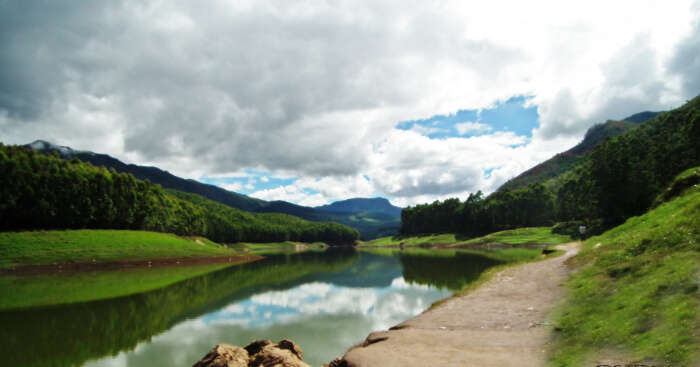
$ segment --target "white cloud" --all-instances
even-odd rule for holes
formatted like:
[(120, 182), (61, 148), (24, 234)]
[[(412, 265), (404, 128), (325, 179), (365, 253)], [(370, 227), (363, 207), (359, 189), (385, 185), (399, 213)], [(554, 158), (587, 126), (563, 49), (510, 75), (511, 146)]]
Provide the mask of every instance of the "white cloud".
[(234, 182), (230, 183), (221, 183), (216, 185), (230, 191), (237, 192), (241, 190), (243, 186), (241, 182)]
[(460, 135), (465, 135), (471, 132), (478, 132), (491, 131), (491, 127), (488, 125), (476, 122), (463, 122), (459, 123), (456, 123), (455, 126), (456, 129)]
[[(591, 1), (574, 3), (552, 0), (529, 2), (495, 0), (487, 2), (382, 0), (308, 3), (253, 1), (195, 3), (183, 1), (124, 3), (96, 1), (28, 8), (20, 2), (5, 4), (0, 16), (4, 36), (0, 42), (0, 137), (4, 143), (26, 143), (42, 137), (63, 145), (107, 153), (135, 163), (156, 165), (184, 177), (211, 177), (253, 169), (300, 178), (296, 184), (254, 193), (259, 198), (288, 200), (312, 206), (349, 195), (392, 195), (404, 204), (498, 186), (502, 180), (571, 145), (594, 123), (649, 109), (658, 110), (677, 106), (698, 92), (696, 50), (698, 11), (687, 0)], [(478, 137), (432, 141), (421, 135), (439, 132), (423, 126), (412, 131), (395, 131), (396, 123), (452, 113), (461, 109), (482, 109), (516, 95), (533, 96), (528, 102), (537, 105), (541, 123), (529, 142), (520, 137), (492, 131)], [(456, 128), (464, 135), (478, 126), (465, 123)], [(494, 170), (488, 178), (483, 170)]]
[(305, 190), (297, 185), (291, 184), (293, 185), (281, 186), (276, 188), (259, 190), (252, 193), (249, 196), (269, 201), (276, 200), (281, 200), (295, 203), (306, 206), (317, 206), (327, 204), (328, 200), (318, 193), (312, 193)]

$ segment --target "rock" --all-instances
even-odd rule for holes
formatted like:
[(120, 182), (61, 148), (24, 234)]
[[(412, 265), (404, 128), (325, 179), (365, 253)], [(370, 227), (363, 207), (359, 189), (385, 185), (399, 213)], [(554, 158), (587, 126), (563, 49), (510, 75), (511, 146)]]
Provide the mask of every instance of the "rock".
[(311, 367), (305, 363), (291, 351), (287, 349), (280, 349), (278, 345), (272, 345), (272, 344), (264, 347), (259, 353), (252, 357), (252, 360), (249, 364), (250, 367)]
[(249, 344), (243, 348), (224, 344), (219, 344), (200, 360), (193, 365), (193, 367), (309, 367), (302, 359), (303, 353), (301, 348), (292, 341), (288, 339), (284, 339), (276, 344), (269, 340), (257, 340)]
[(256, 354), (266, 346), (274, 343), (270, 340), (266, 339), (262, 340), (256, 340), (250, 343), (243, 348), (248, 352), (248, 353), (251, 357), (252, 356)]
[(226, 344), (218, 344), (206, 355), (199, 361), (194, 364), (193, 367), (248, 367), (249, 355), (245, 349), (239, 347)]
[(349, 367), (349, 365), (347, 361), (341, 358), (335, 358), (334, 360), (329, 363), (324, 365), (324, 367)]
[(283, 339), (278, 343), (278, 347), (281, 349), (285, 349), (289, 350), (294, 354), (301, 360), (303, 360), (303, 353), (301, 348), (292, 341), (288, 339)]

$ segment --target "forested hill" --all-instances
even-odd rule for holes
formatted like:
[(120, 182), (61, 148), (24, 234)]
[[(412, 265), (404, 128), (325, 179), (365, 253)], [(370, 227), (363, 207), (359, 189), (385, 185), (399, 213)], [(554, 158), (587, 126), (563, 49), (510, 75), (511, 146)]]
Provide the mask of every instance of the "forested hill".
[(332, 204), (315, 207), (319, 210), (338, 213), (356, 212), (361, 211), (368, 212), (383, 213), (396, 218), (400, 217), (402, 209), (393, 205), (385, 198), (378, 197), (376, 198), (356, 198), (333, 202)]
[(96, 166), (111, 168), (120, 173), (128, 173), (141, 180), (147, 180), (152, 183), (161, 185), (166, 188), (199, 195), (230, 207), (256, 213), (279, 213), (292, 215), (307, 220), (317, 222), (337, 222), (354, 228), (360, 231), (363, 239), (371, 239), (381, 236), (397, 234), (400, 225), (398, 214), (389, 216), (382, 212), (357, 210), (358, 211), (326, 211), (320, 208), (306, 207), (283, 201), (266, 201), (229, 191), (219, 187), (193, 180), (180, 178), (156, 167), (141, 166), (132, 164), (127, 164), (109, 155), (77, 150), (64, 146), (60, 146), (40, 139), (24, 146), (43, 153), (57, 152), (61, 158), (68, 159), (76, 158)]
[(285, 214), (260, 214), (247, 212), (214, 202), (198, 195), (164, 190), (161, 186), (137, 179), (131, 174), (118, 173), (114, 170), (85, 163), (76, 158), (70, 160), (60, 159), (56, 153), (44, 154), (19, 146), (5, 146), (0, 143), (0, 230), (65, 229), (93, 228), (98, 229), (132, 229), (174, 233), (181, 235), (200, 235), (219, 242), (278, 242), (287, 240), (309, 242), (321, 241), (331, 244), (350, 244), (360, 237), (356, 230), (337, 223), (325, 223), (311, 222)]
[(77, 158), (82, 161), (97, 166), (112, 168), (118, 172), (131, 174), (137, 179), (150, 181), (151, 183), (158, 184), (166, 188), (197, 194), (229, 206), (243, 210), (255, 212), (267, 203), (262, 200), (253, 198), (223, 189), (217, 186), (203, 183), (193, 180), (180, 178), (156, 167), (128, 164), (108, 155), (86, 151), (75, 150), (69, 147), (56, 145), (48, 141), (39, 140), (24, 146), (43, 153), (58, 152), (61, 157), (65, 159)]
[[(477, 235), (505, 229), (537, 225), (549, 225), (560, 222), (555, 228), (565, 231), (584, 225), (591, 229), (588, 234), (616, 226), (628, 218), (646, 212), (652, 205), (655, 199), (676, 175), (691, 167), (700, 167), (700, 95), (679, 108), (659, 114), (647, 121), (611, 137), (597, 127), (589, 131), (588, 138), (605, 136), (603, 140), (596, 143), (591, 150), (584, 144), (579, 146), (585, 153), (579, 156), (579, 161), (564, 174), (557, 177), (558, 185), (545, 185), (548, 175), (529, 175), (530, 183), (518, 189), (502, 188), (485, 198), (480, 192), (470, 195), (464, 202), (457, 198), (406, 208), (402, 212), (402, 234), (413, 234), (450, 232)], [(603, 130), (627, 125), (611, 122), (601, 126)]]
[(497, 191), (519, 189), (533, 183), (542, 183), (551, 188), (557, 188), (557, 182), (551, 179), (556, 178), (571, 170), (584, 159), (584, 155), (592, 150), (607, 138), (611, 138), (619, 135), (659, 115), (661, 112), (644, 111), (630, 116), (620, 121), (612, 120), (591, 127), (586, 133), (583, 140), (574, 147), (547, 160), (511, 179), (501, 186)]

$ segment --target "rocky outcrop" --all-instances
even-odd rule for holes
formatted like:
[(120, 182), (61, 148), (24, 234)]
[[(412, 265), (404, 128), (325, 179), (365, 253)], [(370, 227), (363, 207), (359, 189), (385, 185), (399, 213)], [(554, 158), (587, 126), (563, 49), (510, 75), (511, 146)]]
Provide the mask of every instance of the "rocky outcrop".
[(193, 367), (309, 367), (302, 359), (303, 353), (300, 347), (292, 341), (288, 339), (284, 339), (276, 344), (269, 340), (257, 340), (249, 344), (243, 348), (226, 344), (218, 344), (206, 355), (199, 361), (194, 364)]

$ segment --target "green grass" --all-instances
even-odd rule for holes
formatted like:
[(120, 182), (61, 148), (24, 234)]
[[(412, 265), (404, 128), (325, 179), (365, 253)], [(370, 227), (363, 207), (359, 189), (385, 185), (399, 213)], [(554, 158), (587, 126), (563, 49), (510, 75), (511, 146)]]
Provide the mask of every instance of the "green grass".
[(644, 215), (631, 218), (625, 223), (600, 235), (587, 240), (581, 253), (572, 259), (572, 264), (582, 267), (568, 281), (569, 297), (556, 313), (555, 322), (558, 331), (551, 352), (551, 364), (555, 366), (586, 366), (604, 350), (611, 351), (634, 361), (649, 361), (666, 365), (680, 366), (697, 364), (700, 347), (700, 294), (697, 287), (700, 274), (700, 188), (696, 185), (687, 190), (684, 195), (662, 204)]
[(327, 245), (321, 242), (315, 242), (310, 244), (298, 242), (288, 241), (283, 242), (257, 243), (247, 243), (241, 242), (228, 245), (227, 246), (233, 249), (239, 250), (243, 250), (248, 249), (248, 250), (271, 249), (286, 249), (284, 248), (293, 249), (297, 248), (320, 247), (327, 247)]
[(444, 246), (467, 247), (478, 245), (480, 246), (492, 244), (520, 245), (537, 244), (555, 245), (572, 241), (571, 237), (563, 235), (551, 234), (551, 227), (531, 227), (497, 232), (481, 237), (470, 239), (462, 239), (459, 235), (451, 234), (442, 234), (422, 236), (406, 237), (385, 237), (370, 241), (364, 242), (360, 246), (378, 247), (385, 246), (399, 246), (402, 242), (406, 246)]
[(551, 227), (531, 227), (529, 228), (522, 228), (497, 232), (478, 238), (472, 239), (458, 244), (462, 246), (492, 244), (524, 245), (531, 244), (538, 244), (555, 245), (573, 241), (569, 236), (556, 234), (551, 234)]
[(151, 291), (194, 277), (227, 267), (232, 265), (226, 263), (220, 264), (169, 266), (163, 267), (126, 269), (103, 271), (93, 271), (63, 274), (20, 276), (7, 275), (0, 277), (0, 311), (12, 309), (84, 302), (109, 298), (113, 298)]
[(501, 249), (481, 250), (451, 249), (410, 248), (403, 251), (393, 248), (385, 248), (379, 247), (377, 248), (360, 248), (361, 251), (377, 255), (390, 256), (401, 254), (414, 256), (437, 257), (450, 258), (454, 257), (458, 254), (471, 254), (486, 257), (500, 262), (515, 263), (533, 260), (541, 256), (541, 251), (538, 249), (514, 248)]
[(204, 238), (198, 237), (189, 239), (167, 234), (143, 231), (117, 230), (68, 230), (60, 231), (0, 232), (0, 268), (12, 268), (25, 265), (37, 265), (74, 262), (105, 262), (127, 260), (145, 260), (169, 258), (185, 258), (232, 255), (233, 251)]
[(455, 234), (438, 234), (434, 235), (419, 236), (405, 237), (400, 237), (396, 236), (392, 237), (384, 237), (361, 243), (361, 246), (397, 246), (402, 243), (407, 246), (430, 245), (443, 245), (452, 244), (459, 241), (456, 238)]

